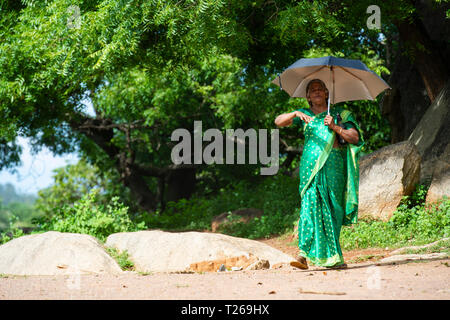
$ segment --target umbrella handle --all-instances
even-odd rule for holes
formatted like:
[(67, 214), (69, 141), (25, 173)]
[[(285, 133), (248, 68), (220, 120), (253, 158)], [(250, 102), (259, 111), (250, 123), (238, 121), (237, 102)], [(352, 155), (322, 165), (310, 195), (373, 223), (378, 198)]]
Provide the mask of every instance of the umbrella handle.
[(278, 73), (278, 78), (279, 82), (280, 90), (282, 90), (281, 78), (279, 74)]

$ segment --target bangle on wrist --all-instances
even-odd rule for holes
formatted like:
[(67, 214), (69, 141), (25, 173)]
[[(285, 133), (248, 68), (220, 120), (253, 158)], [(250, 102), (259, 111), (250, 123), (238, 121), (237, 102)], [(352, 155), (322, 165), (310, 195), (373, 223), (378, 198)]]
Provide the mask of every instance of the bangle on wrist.
[(341, 126), (340, 128), (339, 135), (343, 134), (342, 133), (343, 128)]

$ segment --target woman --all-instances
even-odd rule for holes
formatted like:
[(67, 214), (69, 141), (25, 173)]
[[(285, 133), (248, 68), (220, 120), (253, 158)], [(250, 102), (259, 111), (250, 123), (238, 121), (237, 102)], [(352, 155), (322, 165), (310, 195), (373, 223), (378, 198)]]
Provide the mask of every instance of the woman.
[[(298, 223), (299, 241), (299, 257), (290, 265), (303, 269), (308, 269), (306, 257), (316, 265), (334, 268), (346, 268), (339, 241), (341, 226), (357, 222), (359, 174), (358, 161), (359, 151), (363, 144), (359, 126), (350, 112), (339, 107), (332, 107), (328, 116), (327, 112), (328, 91), (324, 83), (317, 78), (309, 82), (306, 89), (306, 95), (310, 108), (297, 110), (293, 112), (280, 115), (275, 119), (275, 124), (281, 128), (292, 124), (301, 125), (304, 131), (305, 142), (300, 164), (300, 180), (299, 191), (301, 198), (300, 218)], [(343, 127), (336, 125), (338, 113), (342, 118)], [(346, 141), (342, 146), (338, 141), (337, 133)]]

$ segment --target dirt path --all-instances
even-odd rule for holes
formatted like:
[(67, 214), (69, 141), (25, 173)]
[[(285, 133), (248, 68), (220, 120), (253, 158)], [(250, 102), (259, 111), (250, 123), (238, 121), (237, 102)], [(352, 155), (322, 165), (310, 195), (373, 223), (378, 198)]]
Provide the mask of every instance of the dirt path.
[[(263, 300), (348, 299), (430, 299), (446, 300), (450, 299), (450, 259), (390, 264), (382, 264), (378, 261), (389, 254), (390, 250), (378, 249), (369, 249), (343, 252), (349, 267), (344, 270), (331, 270), (324, 268), (311, 266), (309, 270), (301, 270), (286, 266), (278, 269), (195, 274), (167, 273), (154, 273), (146, 275), (130, 272), (118, 275), (44, 276), (0, 276), (0, 300), (9, 299), (83, 299), (103, 299), (198, 300)], [(297, 248), (292, 245), (289, 239), (274, 238), (262, 241), (294, 256)]]
[(413, 262), (395, 265), (377, 265), (369, 262), (352, 264), (345, 270), (326, 270), (322, 268), (312, 268), (308, 270), (294, 270), (291, 266), (275, 270), (243, 271), (219, 273), (189, 274), (176, 274), (158, 273), (147, 275), (141, 275), (130, 272), (120, 276), (102, 275), (62, 276), (18, 276), (4, 277), (0, 279), (0, 299), (144, 299), (206, 300), (287, 299), (291, 300), (318, 299), (450, 299), (450, 260), (446, 259), (426, 262)]

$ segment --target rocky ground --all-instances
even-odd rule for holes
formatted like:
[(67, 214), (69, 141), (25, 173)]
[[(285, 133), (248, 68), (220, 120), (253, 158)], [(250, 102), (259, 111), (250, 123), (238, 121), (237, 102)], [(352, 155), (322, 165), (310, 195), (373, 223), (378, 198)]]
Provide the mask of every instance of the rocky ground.
[[(450, 299), (450, 259), (433, 256), (425, 257), (418, 261), (400, 260), (395, 263), (383, 262), (383, 258), (388, 257), (392, 251), (388, 249), (369, 249), (343, 252), (349, 267), (344, 270), (333, 270), (312, 266), (307, 270), (300, 270), (286, 265), (277, 269), (249, 271), (190, 273), (155, 273), (147, 274), (128, 272), (120, 275), (42, 276), (0, 276), (0, 300), (7, 299), (115, 299), (224, 300), (271, 299), (288, 300), (325, 299), (421, 299), (444, 300)], [(289, 238), (274, 238), (261, 241), (294, 256), (297, 248)]]

